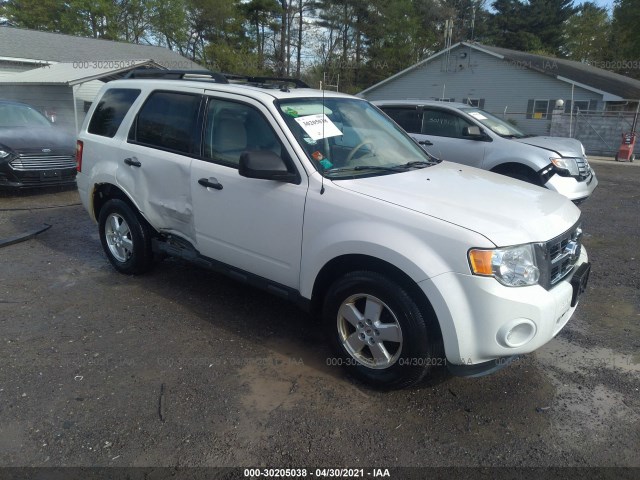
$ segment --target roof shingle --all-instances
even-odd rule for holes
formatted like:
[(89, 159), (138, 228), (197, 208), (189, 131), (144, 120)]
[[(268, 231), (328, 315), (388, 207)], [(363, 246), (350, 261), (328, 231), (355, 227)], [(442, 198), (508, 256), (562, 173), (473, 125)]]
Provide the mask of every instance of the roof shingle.
[(203, 69), (199, 65), (175, 52), (163, 47), (136, 44), (89, 38), (17, 28), (8, 26), (0, 26), (0, 57), (37, 60), (45, 62), (89, 62), (115, 60), (138, 60), (143, 59), (152, 60), (165, 68), (186, 70)]

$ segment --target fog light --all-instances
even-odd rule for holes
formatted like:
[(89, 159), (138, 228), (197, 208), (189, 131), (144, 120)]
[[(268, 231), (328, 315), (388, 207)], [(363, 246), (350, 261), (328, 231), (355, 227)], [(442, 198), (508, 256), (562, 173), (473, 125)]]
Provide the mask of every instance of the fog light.
[(531, 320), (525, 319), (516, 319), (503, 326), (498, 332), (497, 337), (498, 342), (504, 346), (511, 348), (515, 348), (520, 347), (531, 341), (534, 337), (536, 333), (536, 326)]

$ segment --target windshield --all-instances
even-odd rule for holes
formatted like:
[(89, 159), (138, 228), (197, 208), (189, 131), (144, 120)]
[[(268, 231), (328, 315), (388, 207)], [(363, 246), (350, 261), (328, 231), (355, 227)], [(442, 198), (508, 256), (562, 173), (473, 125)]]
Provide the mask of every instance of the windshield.
[(278, 106), (285, 121), (313, 164), (320, 173), (331, 178), (350, 178), (355, 176), (390, 174), (431, 165), (433, 161), (412, 139), (377, 109), (365, 101), (347, 98), (316, 98), (279, 101)]
[(516, 128), (511, 124), (483, 110), (475, 108), (462, 108), (460, 109), (469, 115), (497, 134), (504, 137), (523, 138), (528, 136)]
[(46, 118), (35, 110), (27, 106), (12, 104), (0, 104), (0, 127), (51, 127), (51, 125)]

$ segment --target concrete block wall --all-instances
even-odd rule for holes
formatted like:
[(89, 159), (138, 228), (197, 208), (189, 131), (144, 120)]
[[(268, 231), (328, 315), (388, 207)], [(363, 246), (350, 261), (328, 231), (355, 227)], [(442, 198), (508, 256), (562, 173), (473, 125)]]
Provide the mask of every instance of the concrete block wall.
[[(576, 138), (582, 142), (588, 155), (600, 155), (613, 156), (618, 150), (621, 144), (623, 134), (631, 131), (634, 113), (602, 112), (589, 112), (585, 113), (579, 112), (572, 116), (561, 111), (554, 111), (549, 132), (551, 136)], [(640, 148), (637, 143), (633, 153), (640, 154)]]

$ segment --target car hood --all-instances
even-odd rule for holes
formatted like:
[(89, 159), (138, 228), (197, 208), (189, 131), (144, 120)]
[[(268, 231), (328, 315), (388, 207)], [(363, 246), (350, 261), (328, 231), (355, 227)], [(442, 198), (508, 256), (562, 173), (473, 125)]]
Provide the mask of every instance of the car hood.
[[(4, 145), (15, 152), (20, 154), (33, 153), (59, 154), (70, 155), (75, 152), (75, 136), (69, 133), (54, 127), (2, 127), (0, 130), (0, 145)], [(43, 152), (43, 149), (47, 149), (51, 152)]]
[(563, 157), (569, 157), (573, 158), (582, 157), (583, 155), (580, 141), (571, 138), (559, 137), (537, 136), (532, 137), (527, 137), (513, 140), (517, 142), (545, 149), (555, 153)]
[(474, 168), (447, 162), (443, 162), (435, 166), (401, 173), (346, 180), (334, 180), (335, 184), (343, 188), (458, 225), (481, 234), (498, 246), (504, 246), (547, 241), (566, 231), (577, 222), (580, 216), (580, 210), (565, 197), (551, 191), (500, 175)]

